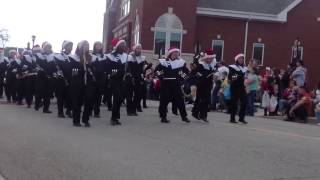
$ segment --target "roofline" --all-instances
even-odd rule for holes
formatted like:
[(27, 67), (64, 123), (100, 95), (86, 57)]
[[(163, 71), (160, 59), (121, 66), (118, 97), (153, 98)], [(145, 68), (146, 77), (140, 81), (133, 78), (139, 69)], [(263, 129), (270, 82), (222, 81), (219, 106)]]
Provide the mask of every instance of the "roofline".
[(287, 7), (278, 14), (255, 13), (251, 12), (240, 11), (228, 10), (210, 8), (197, 7), (197, 14), (200, 15), (213, 16), (222, 17), (226, 17), (238, 19), (254, 20), (261, 21), (267, 21), (283, 23), (287, 22), (287, 18), (288, 12), (289, 12), (295, 7), (303, 1), (301, 0), (296, 0), (293, 2)]

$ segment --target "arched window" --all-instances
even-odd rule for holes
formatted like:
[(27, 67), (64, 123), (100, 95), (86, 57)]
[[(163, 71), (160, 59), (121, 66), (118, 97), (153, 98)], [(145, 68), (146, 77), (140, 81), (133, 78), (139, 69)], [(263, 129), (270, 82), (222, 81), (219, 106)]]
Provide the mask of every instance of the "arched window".
[(136, 44), (140, 43), (140, 30), (139, 17), (137, 13), (136, 17), (134, 31), (134, 44)]
[(180, 19), (176, 15), (172, 13), (172, 9), (169, 8), (169, 12), (162, 15), (158, 18), (155, 24), (155, 27), (151, 29), (154, 30), (154, 52), (155, 54), (164, 55), (166, 51), (166, 50), (173, 46), (174, 46), (181, 49), (182, 41), (183, 33), (184, 35), (183, 25)]

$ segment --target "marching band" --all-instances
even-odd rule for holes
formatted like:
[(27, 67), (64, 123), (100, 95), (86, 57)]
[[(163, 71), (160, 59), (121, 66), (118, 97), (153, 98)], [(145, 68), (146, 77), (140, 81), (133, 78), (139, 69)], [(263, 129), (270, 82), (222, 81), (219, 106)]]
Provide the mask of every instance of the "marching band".
[[(5, 94), (8, 103), (15, 103), (22, 106), (25, 102), (29, 109), (34, 103), (34, 109), (38, 112), (41, 108), (43, 113), (53, 113), (50, 109), (51, 100), (56, 97), (59, 118), (72, 118), (74, 127), (91, 127), (90, 117), (100, 118), (100, 106), (104, 102), (112, 113), (110, 121), (112, 126), (121, 126), (120, 117), (121, 106), (125, 103), (127, 116), (136, 116), (143, 112), (142, 107), (146, 108), (146, 96), (147, 90), (146, 79), (153, 73), (156, 78), (160, 80), (160, 102), (158, 112), (162, 123), (170, 123), (167, 117), (169, 103), (178, 110), (183, 122), (190, 123), (186, 108), (184, 86), (187, 80), (193, 78), (197, 89), (192, 110), (192, 115), (195, 119), (208, 123), (207, 114), (209, 110), (211, 92), (213, 85), (213, 79), (218, 70), (214, 52), (209, 50), (197, 57), (191, 72), (185, 60), (182, 59), (180, 49), (173, 47), (169, 49), (166, 58), (162, 59), (154, 66), (142, 54), (142, 44), (135, 44), (132, 48), (132, 52), (127, 54), (127, 44), (125, 40), (113, 39), (113, 51), (107, 54), (103, 53), (103, 46), (101, 42), (95, 42), (91, 52), (88, 41), (81, 41), (77, 46), (74, 54), (71, 54), (73, 47), (73, 41), (63, 41), (61, 53), (53, 53), (52, 46), (49, 42), (44, 42), (41, 47), (37, 45), (31, 50), (25, 50), (20, 56), (14, 49), (9, 52), (8, 58), (4, 56), (3, 49), (0, 49), (0, 95)], [(244, 56), (240, 54), (235, 59), (236, 63), (228, 68), (230, 72), (228, 77), (231, 84), (231, 92), (233, 100), (231, 104), (231, 123), (235, 123), (236, 109), (240, 100), (240, 122), (247, 123), (244, 119), (245, 99), (245, 90), (243, 84), (245, 73)]]

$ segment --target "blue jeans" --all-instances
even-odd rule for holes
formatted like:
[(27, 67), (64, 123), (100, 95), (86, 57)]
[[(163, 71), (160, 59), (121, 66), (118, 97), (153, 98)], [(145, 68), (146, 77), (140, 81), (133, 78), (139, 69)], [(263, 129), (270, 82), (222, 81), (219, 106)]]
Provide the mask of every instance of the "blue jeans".
[(316, 112), (316, 116), (318, 121), (320, 121), (320, 112)]
[(256, 94), (256, 90), (252, 90), (252, 92), (251, 90), (247, 96), (247, 110), (246, 110), (248, 115), (250, 116), (254, 116), (255, 109), (254, 102), (255, 104)]

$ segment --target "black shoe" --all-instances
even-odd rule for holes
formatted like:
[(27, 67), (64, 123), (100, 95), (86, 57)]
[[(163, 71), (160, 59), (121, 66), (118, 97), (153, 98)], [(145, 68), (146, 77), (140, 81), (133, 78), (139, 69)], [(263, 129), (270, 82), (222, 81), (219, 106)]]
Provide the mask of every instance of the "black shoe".
[(31, 107), (31, 105), (27, 105), (27, 108), (30, 109)]
[(51, 114), (53, 112), (49, 110), (44, 110), (43, 113), (47, 114)]
[(148, 108), (147, 105), (143, 105), (143, 108), (146, 109)]
[(128, 116), (138, 116), (138, 114), (136, 113), (127, 113)]
[(81, 127), (81, 124), (79, 123), (73, 123), (73, 126), (76, 127)]
[(35, 107), (35, 109), (34, 107), (35, 111), (39, 111), (39, 107)]
[(244, 120), (239, 120), (239, 122), (241, 122), (243, 124), (247, 124), (249, 123)]
[(236, 124), (238, 123), (234, 120), (230, 120), (230, 123), (235, 124)]
[(200, 118), (200, 120), (204, 121), (204, 122), (208, 123), (210, 122), (206, 119), (208, 118)]
[(63, 114), (58, 114), (58, 117), (61, 118), (65, 118), (65, 115)]
[(84, 123), (84, 127), (89, 128), (91, 127), (91, 124), (89, 122), (85, 122), (87, 123)]
[(94, 115), (94, 118), (101, 118), (99, 114), (98, 115)]
[(142, 109), (138, 108), (140, 109), (137, 109), (137, 112), (143, 112)]
[(186, 117), (184, 117), (183, 119), (182, 117), (182, 121), (188, 123), (192, 122)]
[(172, 112), (174, 115), (179, 116), (178, 112)]
[(111, 119), (111, 125), (114, 126), (118, 126), (122, 125), (119, 121), (118, 119)]
[(17, 105), (20, 106), (25, 105), (21, 102), (17, 102)]
[(67, 111), (69, 112), (66, 112), (67, 117), (69, 118), (73, 118), (71, 111)]
[(197, 114), (193, 113), (192, 112), (192, 117), (193, 117), (198, 120), (200, 120), (199, 116)]
[(165, 123), (166, 124), (171, 122), (165, 118), (162, 118), (161, 121), (161, 123)]

